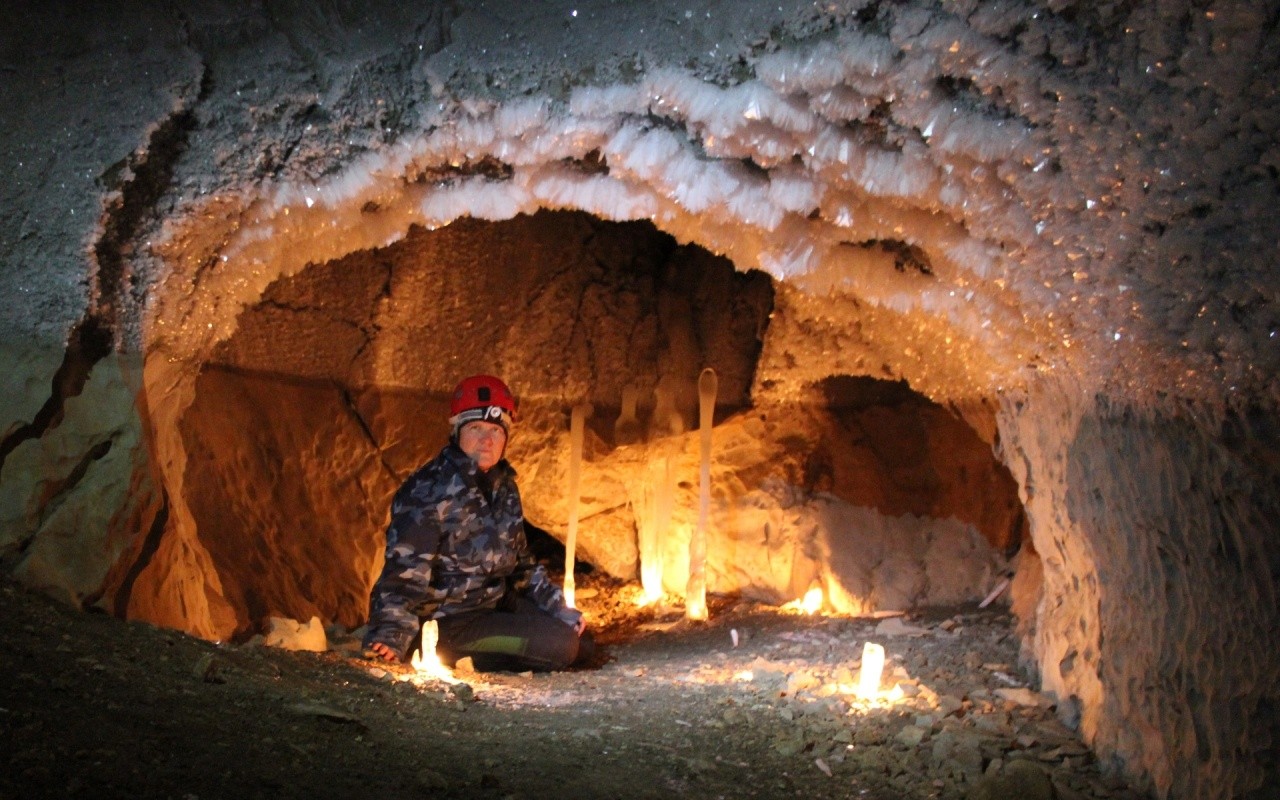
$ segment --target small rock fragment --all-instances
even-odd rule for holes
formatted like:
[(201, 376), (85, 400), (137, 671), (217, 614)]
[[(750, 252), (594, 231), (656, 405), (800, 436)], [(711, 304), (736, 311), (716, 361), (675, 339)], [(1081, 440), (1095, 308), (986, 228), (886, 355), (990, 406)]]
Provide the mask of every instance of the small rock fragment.
[(448, 780), (440, 773), (432, 769), (424, 768), (418, 771), (416, 775), (416, 779), (419, 786), (424, 789), (430, 791), (442, 790), (448, 788), (449, 784)]
[(963, 701), (956, 697), (951, 695), (943, 695), (938, 697), (937, 702), (938, 708), (942, 716), (948, 716), (960, 710), (963, 706)]
[(207, 652), (198, 659), (192, 670), (193, 677), (206, 683), (223, 684), (226, 680), (222, 673), (221, 666), (214, 652)]
[(1056, 704), (1053, 700), (1042, 694), (1026, 688), (997, 688), (994, 693), (999, 697), (1022, 706), (1049, 708)]
[(464, 703), (471, 703), (476, 701), (474, 690), (469, 684), (461, 682), (449, 685), (449, 690), (452, 695), (460, 701)]
[(913, 748), (919, 745), (924, 739), (928, 732), (923, 728), (913, 725), (907, 725), (895, 736), (895, 740), (909, 748)]
[(1055, 796), (1054, 786), (1048, 774), (1041, 768), (1023, 759), (1015, 759), (1002, 767), (998, 773), (985, 775), (976, 782), (966, 797), (966, 800), (1002, 800), (1015, 797), (1021, 800), (1054, 800)]

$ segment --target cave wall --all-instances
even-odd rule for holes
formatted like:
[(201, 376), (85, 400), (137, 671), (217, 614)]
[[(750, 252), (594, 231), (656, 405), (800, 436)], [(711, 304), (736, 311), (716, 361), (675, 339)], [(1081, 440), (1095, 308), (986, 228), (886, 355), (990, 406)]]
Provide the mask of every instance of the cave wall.
[(112, 357), (97, 363), (78, 394), (67, 399), (58, 412), (60, 419), (47, 434), (25, 439), (6, 454), (0, 478), (5, 490), (0, 495), (0, 555), (7, 570), (25, 582), (72, 604), (102, 597), (107, 572), (134, 540), (138, 523), (153, 503), (142, 421), (135, 406), (140, 367), (136, 358)]
[(235, 627), (224, 632), (223, 639), (261, 632), (271, 616), (307, 621), (314, 615), (352, 630), (365, 622), (371, 579), (381, 568), (382, 543), (379, 536), (397, 482), (340, 386), (287, 381), (211, 368), (200, 379), (196, 401), (183, 424), (188, 448), (188, 503), (221, 583), (221, 595), (237, 616)]
[[(492, 13), (447, 4), (136, 4), (137, 13), (22, 5), (0, 31), (5, 125), (0, 131), (0, 286), (9, 302), (0, 316), (2, 563), (61, 596), (213, 637), (240, 624), (196, 519), (201, 439), (187, 418), (214, 355), (278, 279), (472, 215), (504, 220), (542, 208), (576, 208), (613, 220), (641, 219), (780, 281), (750, 396), (757, 405), (792, 402), (833, 374), (901, 380), (961, 416), (999, 451), (1021, 490), (1045, 583), (1027, 630), (1028, 657), (1100, 754), (1165, 797), (1236, 797), (1274, 784), (1274, 718), (1275, 666), (1266, 644), (1274, 567), (1275, 515), (1272, 420), (1278, 403), (1274, 250), (1279, 159), (1275, 7), (1269, 3), (956, 3), (706, 4), (704, 16), (611, 5), (572, 18), (556, 3)], [(388, 441), (419, 440), (407, 414), (392, 413)], [(92, 567), (66, 563), (69, 536), (78, 552), (103, 553)], [(365, 339), (334, 322), (338, 350)]]
[(1260, 797), (1270, 790), (1276, 767), (1276, 708), (1280, 658), (1270, 641), (1277, 622), (1276, 579), (1280, 562), (1276, 524), (1276, 428), (1274, 415), (1254, 413), (1220, 415), (1202, 409), (1145, 413), (1103, 397), (1087, 397), (1060, 385), (1008, 399), (1000, 415), (1001, 444), (1022, 488), (1036, 550), (1041, 554), (1045, 584), (1033, 637), (1024, 647), (1036, 655), (1044, 688), (1057, 694), (1067, 715), (1120, 768), (1143, 763), (1159, 795)]

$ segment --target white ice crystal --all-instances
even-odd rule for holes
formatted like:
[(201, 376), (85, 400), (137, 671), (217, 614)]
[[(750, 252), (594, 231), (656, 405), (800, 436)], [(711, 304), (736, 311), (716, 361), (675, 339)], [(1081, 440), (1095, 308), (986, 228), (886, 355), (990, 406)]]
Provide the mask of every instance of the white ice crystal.
[(459, 181), (429, 194), (421, 204), (421, 213), (425, 222), (432, 225), (444, 225), (464, 215), (489, 220), (500, 220), (509, 219), (532, 206), (531, 197), (515, 182), (498, 183), (479, 177)]
[[(1109, 270), (1144, 240), (1142, 219), (1114, 213), (1115, 208), (1144, 203), (1151, 186), (1177, 184), (1147, 161), (1130, 155), (1137, 140), (1124, 124), (1096, 125), (1100, 112), (1068, 99), (1079, 90), (1034, 55), (1007, 46), (1008, 28), (982, 4), (963, 13), (896, 8), (886, 36), (857, 27), (756, 58), (753, 78), (726, 86), (671, 67), (651, 70), (632, 84), (575, 87), (565, 100), (526, 94), (507, 101), (466, 97), (431, 105), (429, 127), (352, 163), (350, 168), (322, 180), (279, 186), (257, 203), (220, 252), (232, 273), (237, 263), (276, 264), (283, 274), (301, 267), (297, 260), (333, 258), (352, 248), (381, 245), (414, 223), (435, 227), (462, 216), (502, 220), (543, 207), (582, 209), (609, 219), (649, 219), (682, 241), (695, 241), (784, 279), (805, 275), (832, 289), (905, 314), (925, 310), (977, 339), (1038, 337), (1042, 320), (1060, 330), (1106, 317), (1111, 295), (1097, 292)], [(893, 265), (876, 241), (915, 247), (928, 260), (929, 276)], [(1107, 371), (1108, 358), (1065, 347), (1054, 332), (1051, 355)], [(1196, 258), (1198, 243), (1169, 230), (1161, 244), (1168, 258)], [(1037, 31), (1051, 48), (1071, 49), (1057, 25)], [(1212, 119), (1200, 124), (1211, 140)]]

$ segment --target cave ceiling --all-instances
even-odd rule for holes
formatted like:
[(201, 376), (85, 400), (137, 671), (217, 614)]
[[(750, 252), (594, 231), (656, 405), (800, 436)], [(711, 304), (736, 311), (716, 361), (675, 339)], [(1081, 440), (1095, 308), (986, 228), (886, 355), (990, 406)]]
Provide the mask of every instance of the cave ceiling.
[[(107, 319), (128, 345), (198, 364), (235, 331), (238, 315), (280, 277), (467, 217), (499, 221), (543, 209), (578, 209), (608, 220), (648, 220), (661, 230), (791, 286), (789, 358), (763, 362), (758, 380), (785, 394), (829, 375), (889, 372), (939, 399), (987, 396), (1047, 376), (1133, 399), (1275, 397), (1277, 220), (1266, 211), (1277, 190), (1275, 57), (1264, 46), (1275, 15), (1265, 5), (1001, 3), (491, 3), (408, 8), (396, 4), (270, 3), (254, 11), (193, 3), (102, 21), (52, 43), (38, 35), (10, 46), (11, 57), (61, 47), (60, 79), (37, 70), (21, 76), (47, 95), (25, 103), (6, 137), (14, 186), (57, 145), (56, 131), (100, 127), (96, 144), (59, 154), (68, 178), (66, 206), (92, 220), (95, 209), (74, 193), (89, 181), (106, 198), (89, 233), (98, 267), (79, 290), (92, 315)], [(7, 226), (19, 243), (15, 291), (74, 279), (56, 247), (39, 266), (30, 250), (57, 230), (33, 232), (35, 214)], [(75, 318), (75, 306), (11, 309), (9, 325), (48, 329)], [(112, 148), (120, 154), (105, 174), (79, 171)], [(133, 124), (112, 115), (123, 97), (133, 100)], [(34, 30), (40, 15), (32, 11), (15, 28)]]

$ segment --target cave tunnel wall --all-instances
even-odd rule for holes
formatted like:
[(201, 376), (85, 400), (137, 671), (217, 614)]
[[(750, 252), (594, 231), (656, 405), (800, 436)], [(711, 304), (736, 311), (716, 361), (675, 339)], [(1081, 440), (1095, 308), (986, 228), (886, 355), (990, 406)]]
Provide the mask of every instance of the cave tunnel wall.
[[(1276, 780), (1275, 628), (1277, 347), (1274, 241), (1280, 183), (1275, 4), (1269, 3), (732, 3), (732, 12), (704, 19), (604, 3), (567, 25), (553, 2), (530, 9), (522, 36), (466, 4), (212, 5), (183, 2), (122, 15), (115, 8), (20, 4), (0, 31), (0, 564), (39, 588), (87, 605), (212, 636), (247, 623), (222, 592), (265, 610), (272, 600), (221, 584), (215, 556), (195, 537), (212, 444), (226, 445), (188, 414), (202, 396), (246, 391), (217, 381), (314, 387), (321, 408), (400, 421), (383, 434), (382, 459), (393, 472), (439, 434), (379, 408), (430, 402), (430, 396), (344, 392), (338, 387), (395, 386), (399, 358), (376, 359), (366, 306), (378, 307), (391, 271), (355, 262), (413, 233), (469, 215), (508, 218), (540, 207), (580, 208), (610, 219), (648, 218), (680, 240), (772, 273), (774, 309), (749, 393), (759, 408), (794, 399), (832, 375), (907, 381), (956, 412), (1015, 476), (1041, 568), (1021, 606), (1028, 660), (1099, 753), (1163, 798), (1262, 798)], [(726, 452), (739, 459), (716, 484), (733, 486), (742, 527), (782, 530), (827, 514), (831, 529), (892, 519), (821, 501), (793, 489), (825, 474), (820, 462), (760, 450), (755, 441), (808, 443), (817, 427), (793, 415), (735, 414), (719, 426)], [(270, 315), (306, 315), (333, 337), (291, 357), (290, 378), (252, 363), (237, 324)], [(298, 309), (257, 307), (277, 280), (351, 254), (347, 267), (371, 273), (324, 302), (355, 305), (334, 321), (308, 302)], [(622, 541), (633, 520), (615, 467), (587, 497), (602, 538)], [(790, 591), (815, 577), (793, 549), (744, 566)], [(114, 337), (92, 364), (74, 356), (76, 333), (102, 325)], [(563, 429), (564, 408), (525, 417), (522, 441)], [(555, 485), (563, 462), (529, 458), (524, 478)], [(613, 452), (598, 420), (590, 452)], [(341, 428), (335, 440), (359, 446), (360, 426)], [(552, 394), (582, 397), (572, 380)]]
[(682, 246), (647, 223), (605, 223), (584, 213), (545, 211), (500, 223), (463, 219), (431, 233), (415, 227), (404, 240), (385, 248), (361, 252), (270, 286), (252, 312), (239, 317), (235, 336), (220, 343), (210, 360), (236, 367), (340, 381), (351, 388), (374, 385), (447, 393), (468, 370), (486, 369), (503, 375), (528, 398), (567, 403), (585, 399), (617, 411), (625, 387), (634, 387), (646, 401), (660, 383), (678, 391), (687, 420), (697, 401), (689, 396), (702, 366), (714, 364), (720, 375), (720, 402), (729, 407), (745, 406), (772, 302), (771, 282), (762, 272), (738, 274), (731, 263), (695, 247)]
[(1042, 559), (1044, 587), (1033, 638), (1023, 646), (1038, 653), (1043, 687), (1061, 698), (1060, 714), (1077, 725), (1124, 769), (1141, 762), (1160, 796), (1265, 798), (1275, 785), (1279, 656), (1270, 641), (1277, 622), (1276, 581), (1280, 560), (1275, 497), (1277, 432), (1273, 415), (1254, 412), (1219, 415), (1201, 408), (1145, 414), (1104, 397), (1083, 398), (1060, 385), (1007, 399), (1000, 417), (1001, 447), (1020, 485), (1030, 520), (1030, 535)]
[[(1207, 793), (1211, 785), (1235, 780), (1260, 786), (1265, 771), (1275, 771), (1280, 730), (1280, 656), (1260, 631), (1280, 629), (1280, 605), (1275, 589), (1280, 572), (1280, 544), (1275, 535), (1280, 506), (1264, 487), (1278, 485), (1273, 453), (1280, 442), (1273, 418), (1249, 412), (1203, 421), (1158, 414), (1150, 418), (1104, 404), (1097, 414), (1084, 418), (1068, 452), (1068, 512), (1098, 556), (1100, 638), (1122, 656), (1096, 661), (1102, 685), (1130, 687), (1130, 692), (1108, 693), (1103, 708), (1135, 722), (1115, 734), (1120, 752), (1140, 752), (1159, 766), (1156, 779), (1171, 786), (1200, 785), (1196, 792)], [(1163, 738), (1211, 767), (1201, 774), (1155, 744)], [(1260, 671), (1257, 680), (1240, 679), (1236, 665), (1253, 662)], [(1097, 658), (1090, 652), (1069, 668), (1087, 667)], [(1139, 620), (1131, 610), (1146, 605), (1152, 618)]]

